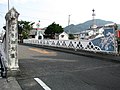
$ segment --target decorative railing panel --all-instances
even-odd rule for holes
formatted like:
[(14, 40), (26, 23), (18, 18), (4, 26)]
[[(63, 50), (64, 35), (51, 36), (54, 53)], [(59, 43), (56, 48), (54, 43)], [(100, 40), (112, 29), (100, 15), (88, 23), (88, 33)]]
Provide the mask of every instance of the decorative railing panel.
[(77, 50), (84, 50), (98, 52), (105, 52), (109, 53), (109, 52), (113, 53), (117, 53), (117, 48), (115, 44), (116, 44), (115, 37), (115, 33), (113, 32), (115, 32), (113, 27), (106, 27), (102, 28), (104, 29), (103, 35), (101, 37), (92, 39), (90, 40), (50, 40), (52, 39), (46, 40), (42, 40), (28, 39), (24, 39), (23, 43), (24, 41), (24, 43), (33, 44), (48, 46), (56, 47), (71, 48), (75, 49), (75, 50), (79, 49)]

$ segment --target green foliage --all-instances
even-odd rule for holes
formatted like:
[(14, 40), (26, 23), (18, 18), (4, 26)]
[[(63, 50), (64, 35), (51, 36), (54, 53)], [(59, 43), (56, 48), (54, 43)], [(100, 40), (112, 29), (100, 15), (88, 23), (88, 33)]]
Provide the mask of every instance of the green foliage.
[(18, 38), (20, 41), (21, 42), (24, 40), (22, 39), (27, 39), (29, 37), (29, 33), (31, 29), (32, 30), (34, 22), (24, 21), (20, 20), (22, 21), (18, 21)]
[(69, 39), (74, 39), (75, 38), (73, 34), (69, 34)]
[(61, 27), (60, 25), (55, 23), (54, 21), (51, 25), (49, 25), (45, 31), (46, 36), (52, 38), (54, 38), (55, 33), (62, 33), (63, 31), (62, 25)]
[(116, 37), (116, 40), (120, 42), (120, 38), (118, 37)]
[(116, 29), (120, 30), (120, 24), (117, 24), (118, 28)]
[(23, 39), (29, 38), (28, 37), (30, 30), (32, 30), (34, 22), (24, 21), (20, 20), (22, 21), (18, 21), (18, 35), (21, 35)]
[(116, 31), (118, 29), (118, 25), (115, 23), (114, 27)]

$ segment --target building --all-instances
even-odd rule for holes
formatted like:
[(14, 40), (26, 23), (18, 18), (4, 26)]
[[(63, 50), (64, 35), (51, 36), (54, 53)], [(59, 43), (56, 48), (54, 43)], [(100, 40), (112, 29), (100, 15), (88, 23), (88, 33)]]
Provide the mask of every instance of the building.
[(73, 33), (74, 39), (75, 40), (80, 40), (80, 32), (75, 32), (77, 33)]
[(78, 38), (83, 39), (87, 39), (89, 36), (89, 32), (91, 31), (87, 30), (85, 31), (81, 31), (80, 33), (80, 37)]
[[(104, 31), (104, 27), (111, 27), (115, 26), (115, 22), (114, 24), (107, 24), (103, 26), (101, 26), (94, 28), (90, 28), (84, 31), (80, 32), (80, 39), (88, 39), (86, 40), (97, 38), (105, 36), (103, 35)], [(120, 37), (120, 31), (118, 30), (117, 32), (117, 36)]]
[(117, 30), (117, 37), (120, 38), (120, 30)]
[(69, 35), (65, 32), (61, 33), (59, 36), (59, 40), (69, 40)]
[(103, 32), (104, 32), (103, 26), (98, 27), (93, 29), (94, 28), (90, 28), (84, 31), (80, 32), (80, 39), (88, 39), (86, 40), (91, 39), (101, 37), (103, 36)]
[(31, 39), (44, 39), (44, 37), (45, 33), (44, 33), (46, 28), (33, 28), (33, 30), (30, 30), (29, 37)]

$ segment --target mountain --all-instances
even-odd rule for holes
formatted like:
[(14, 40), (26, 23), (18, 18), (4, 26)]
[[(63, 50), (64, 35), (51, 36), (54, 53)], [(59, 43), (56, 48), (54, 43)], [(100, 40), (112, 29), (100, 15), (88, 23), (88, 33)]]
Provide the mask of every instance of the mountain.
[[(93, 24), (93, 20), (90, 20), (83, 23), (79, 24), (76, 25), (72, 24), (64, 28), (64, 31), (68, 33), (75, 33), (86, 30), (87, 29)], [(96, 25), (98, 26), (102, 26), (106, 24), (113, 23), (112, 21), (107, 21), (99, 19), (94, 20), (96, 21)], [(119, 26), (120, 28), (120, 25)]]

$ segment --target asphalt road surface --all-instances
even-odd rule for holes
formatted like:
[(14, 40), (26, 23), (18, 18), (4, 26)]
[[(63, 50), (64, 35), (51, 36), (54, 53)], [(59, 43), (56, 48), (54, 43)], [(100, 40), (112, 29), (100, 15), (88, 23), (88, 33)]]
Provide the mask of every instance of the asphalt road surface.
[(120, 90), (120, 64), (119, 62), (111, 61), (103, 59), (99, 59), (87, 57), (82, 56), (73, 54), (55, 51), (50, 50), (46, 49), (39, 48), (27, 46), (19, 45), (19, 62), (21, 73), (20, 75), (16, 77), (18, 82), (23, 90)]

